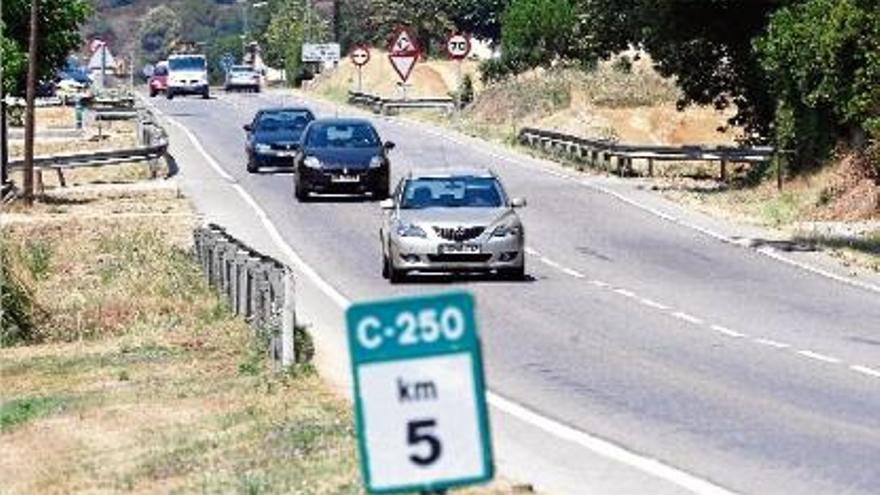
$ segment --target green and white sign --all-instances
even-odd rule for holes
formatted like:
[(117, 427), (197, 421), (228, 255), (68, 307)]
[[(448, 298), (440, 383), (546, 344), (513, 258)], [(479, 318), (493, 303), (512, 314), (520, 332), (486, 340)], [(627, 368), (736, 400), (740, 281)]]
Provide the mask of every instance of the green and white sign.
[(375, 493), (429, 491), (487, 481), (492, 478), (493, 470), (482, 366), (472, 296), (464, 291), (444, 294), (361, 303), (350, 306), (346, 315), (354, 385), (355, 408), (362, 475), (368, 492)]

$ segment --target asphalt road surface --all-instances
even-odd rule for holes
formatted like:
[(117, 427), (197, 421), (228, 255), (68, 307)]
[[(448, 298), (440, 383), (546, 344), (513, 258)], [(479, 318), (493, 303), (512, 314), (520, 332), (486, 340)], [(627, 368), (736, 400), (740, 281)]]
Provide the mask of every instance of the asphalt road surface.
[[(738, 493), (880, 494), (880, 305), (880, 294), (822, 277), (666, 221), (583, 184), (581, 180), (534, 165), (534, 160), (504, 156), (474, 141), (453, 141), (433, 129), (397, 119), (372, 118), (383, 138), (398, 143), (392, 154), (393, 184), (406, 170), (439, 165), (490, 166), (500, 175), (510, 195), (527, 197), (530, 206), (522, 210), (529, 250), (526, 282), (501, 282), (480, 278), (425, 278), (393, 287), (380, 277), (379, 206), (371, 201), (324, 201), (296, 204), (289, 174), (246, 174), (242, 127), (259, 107), (301, 102), (272, 92), (258, 95), (219, 95), (208, 101), (187, 98), (151, 100), (164, 114), (186, 127), (223, 170), (258, 202), (284, 238), (328, 283), (352, 300), (465, 288), (477, 298), (488, 384), (493, 392), (553, 419)], [(310, 102), (317, 115), (350, 114), (351, 110)]]

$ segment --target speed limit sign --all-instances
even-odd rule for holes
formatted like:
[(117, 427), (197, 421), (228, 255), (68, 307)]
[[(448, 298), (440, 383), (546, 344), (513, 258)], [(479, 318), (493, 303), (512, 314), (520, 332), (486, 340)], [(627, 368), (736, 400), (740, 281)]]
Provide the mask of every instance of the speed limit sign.
[(462, 34), (453, 34), (447, 39), (446, 50), (450, 58), (457, 60), (463, 59), (467, 57), (471, 50), (471, 43), (470, 38)]
[(386, 493), (437, 490), (490, 480), (493, 472), (483, 376), (471, 295), (462, 291), (444, 294), (357, 304), (350, 307), (346, 315), (353, 376), (356, 420), (362, 475), (369, 493)]

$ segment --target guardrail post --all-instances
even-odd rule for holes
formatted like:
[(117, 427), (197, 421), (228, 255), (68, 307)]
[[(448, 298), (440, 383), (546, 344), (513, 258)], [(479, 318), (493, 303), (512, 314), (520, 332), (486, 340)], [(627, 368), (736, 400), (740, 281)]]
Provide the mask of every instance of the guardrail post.
[(652, 158), (648, 158), (647, 160), (648, 172), (648, 176), (650, 177), (654, 177), (654, 159)]
[(720, 180), (723, 182), (727, 182), (728, 177), (727, 170), (727, 161), (725, 158), (721, 158), (720, 163)]
[(295, 321), (295, 300), (294, 279), (292, 271), (286, 267), (283, 271), (283, 285), (284, 283), (283, 297), (281, 335), (281, 364), (282, 368), (287, 368), (295, 363), (295, 348), (296, 344), (294, 335)]

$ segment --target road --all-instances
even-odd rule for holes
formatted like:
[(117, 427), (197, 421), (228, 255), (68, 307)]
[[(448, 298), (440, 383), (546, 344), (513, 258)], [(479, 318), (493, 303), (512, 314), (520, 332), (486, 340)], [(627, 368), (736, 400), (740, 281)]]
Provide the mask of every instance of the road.
[[(242, 127), (259, 107), (298, 102), (293, 97), (272, 93), (256, 95), (221, 95), (207, 102), (199, 99), (150, 100), (164, 114), (186, 128), (236, 185), (253, 197), (286, 242), (331, 287), (351, 300), (464, 288), (476, 295), (488, 384), (492, 392), (562, 424), (738, 493), (880, 494), (880, 294), (823, 277), (667, 221), (592, 187), (591, 182), (469, 139), (452, 139), (432, 128), (397, 119), (372, 118), (383, 137), (398, 144), (391, 157), (395, 179), (410, 169), (441, 165), (488, 165), (498, 172), (511, 196), (526, 196), (530, 205), (522, 211), (529, 249), (527, 282), (499, 282), (483, 279), (423, 279), (392, 287), (380, 277), (378, 234), (380, 211), (375, 202), (345, 201), (294, 202), (290, 175), (245, 173)], [(578, 465), (578, 447), (566, 451), (567, 476), (594, 477), (591, 464)], [(604, 493), (666, 493), (668, 480), (657, 480), (656, 489), (603, 487)], [(310, 101), (318, 115), (344, 114), (352, 111)], [(178, 147), (187, 145), (179, 133), (171, 138)], [(189, 173), (180, 159), (182, 175)]]

